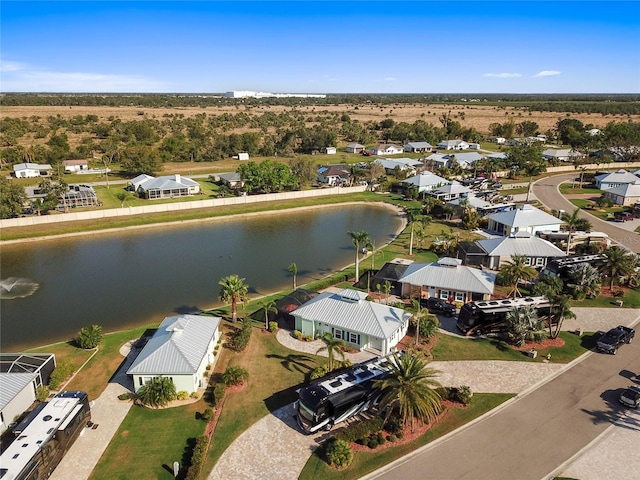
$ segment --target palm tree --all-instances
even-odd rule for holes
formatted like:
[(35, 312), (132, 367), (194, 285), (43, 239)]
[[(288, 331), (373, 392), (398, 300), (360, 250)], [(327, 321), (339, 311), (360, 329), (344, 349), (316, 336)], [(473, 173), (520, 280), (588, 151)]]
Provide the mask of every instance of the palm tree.
[(506, 317), (509, 327), (508, 335), (516, 345), (521, 346), (527, 341), (533, 341), (540, 342), (548, 336), (544, 324), (544, 320), (539, 318), (535, 307), (530, 305), (520, 308), (515, 307), (507, 313)]
[(293, 277), (293, 290), (296, 290), (297, 286), (296, 281), (298, 271), (297, 266), (298, 265), (294, 262), (289, 265), (288, 270), (292, 275)]
[(601, 271), (610, 278), (610, 290), (612, 290), (615, 282), (618, 278), (629, 274), (632, 267), (635, 263), (630, 258), (626, 252), (621, 247), (614, 246), (604, 252), (606, 258), (601, 267)]
[(369, 233), (365, 231), (360, 231), (356, 232), (348, 231), (347, 234), (351, 237), (352, 241), (356, 248), (355, 257), (355, 279), (357, 283), (359, 279), (359, 257), (361, 246), (368, 245), (371, 241)]
[(573, 232), (577, 230), (579, 223), (582, 220), (579, 218), (580, 208), (576, 208), (571, 215), (565, 213), (561, 219), (566, 223), (566, 229), (568, 233), (566, 254), (569, 254), (571, 243), (571, 237)]
[[(552, 305), (548, 325), (549, 323), (549, 333), (551, 337), (555, 339), (559, 334), (563, 321), (567, 318), (572, 319), (577, 317), (571, 309), (569, 299), (566, 295), (559, 295), (550, 299)], [(552, 328), (553, 321), (555, 318), (555, 329)]]
[(176, 399), (176, 390), (175, 385), (170, 378), (161, 376), (154, 378), (140, 387), (136, 393), (136, 401), (141, 404), (153, 407), (161, 407)]
[(417, 347), (419, 343), (420, 325), (423, 318), (428, 314), (428, 310), (422, 310), (421, 308), (420, 299), (412, 299), (411, 302), (413, 307), (416, 311), (412, 317), (412, 319), (416, 329), (416, 335), (415, 346)]
[(567, 272), (568, 281), (568, 285), (572, 290), (574, 298), (594, 298), (600, 293), (601, 283), (600, 274), (596, 268), (586, 262), (575, 265), (569, 268)]
[(528, 281), (533, 279), (538, 275), (534, 268), (526, 264), (526, 256), (522, 255), (513, 255), (511, 261), (506, 262), (500, 269), (498, 276), (502, 284), (513, 285), (512, 294), (515, 299), (518, 295), (518, 284), (521, 280)]
[(237, 317), (237, 305), (238, 301), (247, 302), (248, 287), (244, 282), (245, 279), (234, 274), (223, 278), (219, 282), (220, 287), (221, 285), (220, 297), (223, 302), (231, 302), (232, 308), (232, 320), (235, 324)]
[(259, 307), (264, 311), (265, 325), (265, 329), (268, 330), (269, 328), (269, 313), (277, 313), (277, 309), (273, 300), (264, 299), (258, 302)]
[(441, 398), (437, 388), (441, 387), (440, 383), (434, 379), (438, 371), (427, 367), (427, 363), (415, 355), (407, 354), (401, 355), (394, 353), (389, 368), (391, 373), (383, 379), (374, 380), (374, 386), (381, 389), (380, 410), (387, 410), (387, 418), (396, 407), (404, 425), (409, 424), (414, 432), (416, 419), (425, 422), (435, 419), (441, 410)]
[(427, 196), (423, 201), (423, 209), (428, 216), (434, 207), (440, 203), (436, 198), (431, 196)]
[(409, 255), (412, 256), (413, 254), (414, 226), (415, 224), (421, 217), (419, 209), (406, 209), (407, 219), (411, 226), (410, 238)]
[(386, 298), (386, 302), (384, 302), (388, 305), (390, 293), (392, 287), (390, 282), (389, 280), (385, 280), (385, 282), (383, 286), (383, 288), (385, 292)]
[(328, 357), (328, 367), (329, 371), (333, 371), (333, 366), (334, 358), (336, 353), (344, 360), (345, 356), (345, 352), (341, 349), (347, 345), (343, 339), (336, 339), (331, 332), (325, 332), (320, 338), (325, 345), (321, 347), (316, 351), (317, 354), (324, 351), (327, 351)]

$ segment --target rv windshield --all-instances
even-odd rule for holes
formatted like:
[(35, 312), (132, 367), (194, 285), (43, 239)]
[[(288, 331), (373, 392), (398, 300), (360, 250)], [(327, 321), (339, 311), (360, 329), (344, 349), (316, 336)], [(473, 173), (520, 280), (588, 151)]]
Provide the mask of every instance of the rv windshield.
[(309, 421), (315, 421), (315, 412), (312, 410), (307, 406), (300, 400), (299, 401), (299, 410), (300, 415)]

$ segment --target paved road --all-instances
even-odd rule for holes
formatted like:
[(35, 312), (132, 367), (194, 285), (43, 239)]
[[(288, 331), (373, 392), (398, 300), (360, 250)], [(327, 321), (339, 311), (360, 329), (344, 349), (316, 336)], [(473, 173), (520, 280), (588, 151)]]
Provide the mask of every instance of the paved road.
[[(558, 210), (562, 209), (569, 213), (575, 211), (575, 206), (562, 195), (558, 192), (558, 185), (563, 182), (570, 180), (576, 177), (577, 173), (571, 173), (543, 178), (534, 183), (532, 187), (532, 191), (536, 198), (546, 206), (552, 209)], [(604, 221), (590, 214), (581, 209), (580, 217), (588, 219), (592, 223), (594, 231), (600, 231), (605, 233), (614, 241), (619, 243), (636, 253), (640, 253), (640, 235), (617, 226), (609, 222)]]
[[(528, 479), (537, 480), (547, 477), (562, 464), (582, 450), (614, 423), (624, 424), (635, 431), (640, 439), (640, 422), (626, 415), (627, 410), (618, 405), (617, 396), (620, 390), (628, 385), (633, 372), (640, 372), (640, 342), (622, 347), (617, 356), (592, 353), (578, 360), (574, 366), (546, 384), (466, 429), (460, 431), (434, 445), (398, 461), (366, 478), (407, 479), (424, 478), (427, 471), (429, 478), (446, 479)], [(617, 465), (612, 465), (610, 478), (624, 478), (630, 473), (625, 470), (616, 471)]]

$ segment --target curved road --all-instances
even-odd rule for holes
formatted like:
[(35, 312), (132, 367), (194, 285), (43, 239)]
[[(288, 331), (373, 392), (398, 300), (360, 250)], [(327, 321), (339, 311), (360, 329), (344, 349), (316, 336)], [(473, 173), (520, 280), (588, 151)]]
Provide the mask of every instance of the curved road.
[[(377, 478), (393, 480), (400, 478), (407, 479), (506, 480), (537, 480), (545, 478), (588, 445), (614, 423), (633, 429), (640, 435), (640, 422), (627, 416), (627, 411), (618, 404), (617, 397), (620, 391), (627, 386), (634, 372), (640, 372), (640, 341), (620, 349), (617, 356), (590, 353), (578, 360), (574, 366), (532, 392), (510, 403), (476, 423), (457, 432), (432, 446), (427, 446), (363, 478), (370, 479)], [(621, 472), (612, 467), (610, 478), (623, 478), (624, 466)]]
[[(573, 212), (576, 207), (559, 192), (558, 187), (560, 183), (572, 180), (576, 177), (575, 173), (547, 177), (539, 180), (532, 185), (532, 192), (539, 201), (549, 208), (557, 210), (563, 209), (567, 212)], [(588, 219), (592, 223), (594, 231), (600, 231), (605, 233), (614, 241), (634, 252), (640, 253), (640, 236), (634, 232), (620, 228), (610, 222), (603, 221), (581, 209), (580, 217)]]

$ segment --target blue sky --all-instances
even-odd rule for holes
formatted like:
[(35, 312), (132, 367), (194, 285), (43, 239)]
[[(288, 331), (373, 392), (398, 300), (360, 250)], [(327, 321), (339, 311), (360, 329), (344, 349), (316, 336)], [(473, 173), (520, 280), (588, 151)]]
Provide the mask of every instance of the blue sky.
[(232, 90), (249, 90), (295, 93), (640, 93), (640, 2), (482, 1), (403, 2), (385, 1), (332, 2), (328, 1), (144, 2), (110, 1), (35, 2), (2, 0), (0, 15), (0, 92), (153, 92), (214, 93)]

